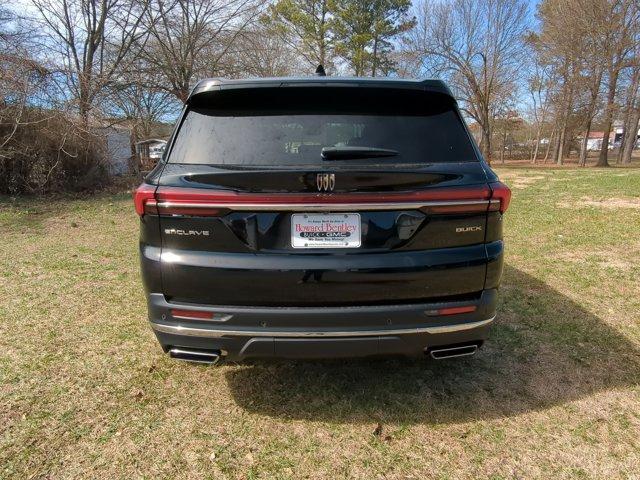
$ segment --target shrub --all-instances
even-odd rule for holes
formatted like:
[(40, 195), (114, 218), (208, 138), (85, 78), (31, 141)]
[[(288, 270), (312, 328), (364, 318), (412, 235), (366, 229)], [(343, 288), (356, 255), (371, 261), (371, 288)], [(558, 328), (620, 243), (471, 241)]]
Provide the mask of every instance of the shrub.
[(108, 180), (108, 174), (104, 160), (104, 138), (81, 126), (82, 122), (71, 118), (64, 112), (58, 110), (24, 109), (17, 116), (14, 108), (5, 108), (0, 110), (0, 180), (0, 193), (6, 194), (45, 193), (93, 189), (104, 185)]

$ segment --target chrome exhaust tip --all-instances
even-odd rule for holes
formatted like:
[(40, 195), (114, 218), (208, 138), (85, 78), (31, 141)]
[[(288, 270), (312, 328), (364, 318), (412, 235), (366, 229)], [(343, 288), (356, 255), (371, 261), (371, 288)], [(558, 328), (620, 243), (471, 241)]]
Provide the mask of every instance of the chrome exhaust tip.
[(222, 355), (219, 351), (204, 351), (175, 348), (171, 348), (169, 352), (170, 357), (173, 358), (194, 363), (213, 365), (217, 364), (220, 360)]
[(428, 350), (428, 354), (434, 359), (437, 360), (460, 357), (471, 356), (477, 352), (478, 348), (478, 344), (471, 344), (467, 345), (458, 346), (446, 347), (448, 346), (431, 348)]

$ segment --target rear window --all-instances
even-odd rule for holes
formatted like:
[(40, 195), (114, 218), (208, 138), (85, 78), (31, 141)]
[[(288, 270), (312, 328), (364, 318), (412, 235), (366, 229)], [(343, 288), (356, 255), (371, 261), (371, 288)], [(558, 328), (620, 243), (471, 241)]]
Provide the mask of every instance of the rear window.
[[(396, 92), (381, 89), (370, 91), (315, 89), (260, 91), (260, 96), (252, 100), (238, 90), (227, 95), (219, 93), (210, 100), (190, 107), (177, 134), (168, 161), (172, 163), (250, 166), (317, 166), (325, 164), (404, 164), (477, 161), (472, 145), (452, 101), (445, 96), (420, 92)], [(392, 157), (327, 160), (321, 157), (322, 148), (358, 147), (393, 150), (398, 153)]]

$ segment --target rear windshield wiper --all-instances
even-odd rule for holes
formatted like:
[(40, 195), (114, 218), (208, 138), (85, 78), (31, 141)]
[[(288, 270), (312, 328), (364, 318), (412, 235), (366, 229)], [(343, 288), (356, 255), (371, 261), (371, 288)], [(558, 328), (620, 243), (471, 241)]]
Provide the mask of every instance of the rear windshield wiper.
[(399, 155), (399, 152), (395, 150), (360, 146), (344, 146), (340, 147), (324, 147), (321, 151), (321, 156), (323, 160), (334, 160), (357, 159), (391, 157)]

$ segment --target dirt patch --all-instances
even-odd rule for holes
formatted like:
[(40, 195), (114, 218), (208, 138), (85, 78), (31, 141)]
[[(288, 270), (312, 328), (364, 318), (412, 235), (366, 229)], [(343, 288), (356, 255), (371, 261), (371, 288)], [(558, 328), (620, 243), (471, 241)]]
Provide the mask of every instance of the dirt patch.
[(560, 208), (591, 207), (607, 209), (623, 209), (627, 208), (634, 209), (640, 209), (640, 199), (636, 198), (618, 198), (598, 199), (594, 199), (590, 197), (581, 197), (581, 199), (573, 202), (563, 201), (556, 204)]
[(501, 174), (501, 179), (507, 183), (510, 188), (520, 189), (524, 189), (540, 180), (545, 180), (548, 176), (542, 175), (525, 176), (516, 174)]
[(577, 264), (595, 263), (604, 268), (611, 268), (626, 272), (630, 271), (638, 263), (632, 259), (622, 258), (622, 253), (614, 250), (611, 251), (597, 250), (595, 251), (572, 251), (562, 252), (553, 256), (557, 259)]

